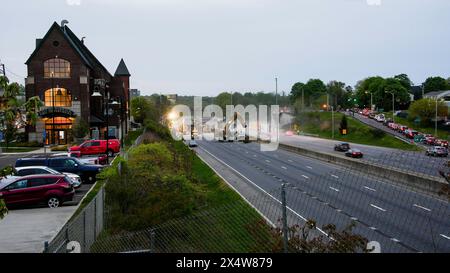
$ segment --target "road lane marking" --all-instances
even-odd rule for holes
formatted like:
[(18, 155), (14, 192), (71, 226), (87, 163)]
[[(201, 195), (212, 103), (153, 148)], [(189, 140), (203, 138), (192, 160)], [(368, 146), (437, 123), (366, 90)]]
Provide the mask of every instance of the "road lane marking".
[(376, 230), (376, 227), (368, 227), (372, 230)]
[(382, 208), (372, 204), (369, 205), (375, 208), (384, 212), (386, 212), (386, 210)]
[(337, 179), (339, 179), (339, 177), (335, 175), (330, 175), (333, 177)]
[(301, 176), (307, 179), (309, 179), (309, 177), (305, 175), (303, 175)]
[(357, 221), (358, 221), (358, 218), (354, 217), (351, 217), (352, 220)]
[(330, 186), (329, 188), (337, 192), (339, 192), (339, 189), (337, 189), (333, 187)]
[(270, 160), (264, 160), (268, 163), (270, 163)]
[(397, 243), (398, 243), (400, 242), (401, 241), (395, 238), (391, 238), (391, 240)]
[(376, 190), (372, 188), (365, 186), (364, 187), (365, 189), (376, 192)]
[(281, 166), (281, 168), (286, 170), (288, 169), (284, 166)]
[(431, 209), (425, 207), (415, 204), (413, 206), (427, 211), (430, 212), (431, 212)]
[(253, 155), (253, 157), (257, 157), (257, 155)]
[(440, 236), (444, 237), (446, 239), (450, 240), (450, 237), (443, 234), (440, 234)]
[(293, 161), (292, 160), (288, 160), (288, 162), (293, 163)]
[(305, 166), (309, 169), (312, 169), (312, 167), (310, 166)]

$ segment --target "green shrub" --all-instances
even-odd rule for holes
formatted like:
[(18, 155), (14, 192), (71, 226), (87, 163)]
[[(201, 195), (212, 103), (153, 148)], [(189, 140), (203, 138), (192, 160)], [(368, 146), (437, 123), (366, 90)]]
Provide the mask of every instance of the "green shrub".
[(51, 147), (51, 151), (68, 151), (68, 145), (57, 145), (59, 146), (55, 146)]
[(387, 134), (382, 130), (377, 128), (374, 128), (370, 129), (370, 131), (371, 135), (375, 138), (381, 138), (385, 136)]

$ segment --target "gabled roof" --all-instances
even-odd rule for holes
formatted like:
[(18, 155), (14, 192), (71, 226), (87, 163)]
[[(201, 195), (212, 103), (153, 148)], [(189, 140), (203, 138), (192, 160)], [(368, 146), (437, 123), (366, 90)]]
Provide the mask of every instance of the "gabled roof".
[(450, 90), (445, 90), (441, 91), (436, 91), (430, 92), (425, 94), (424, 97), (429, 98), (439, 98), (437, 99), (450, 95)]
[(123, 59), (122, 58), (117, 68), (115, 74), (114, 72), (114, 76), (131, 76)]
[(25, 64), (29, 64), (32, 58), (34, 57), (41, 47), (43, 43), (47, 38), (51, 32), (55, 29), (60, 32), (60, 33), (66, 40), (80, 57), (84, 63), (86, 65), (92, 69), (99, 69), (101, 70), (111, 77), (112, 76), (108, 71), (89, 50), (78, 38), (70, 29), (67, 25), (61, 28), (58, 23), (54, 22), (53, 24), (37, 46), (33, 52), (25, 63)]

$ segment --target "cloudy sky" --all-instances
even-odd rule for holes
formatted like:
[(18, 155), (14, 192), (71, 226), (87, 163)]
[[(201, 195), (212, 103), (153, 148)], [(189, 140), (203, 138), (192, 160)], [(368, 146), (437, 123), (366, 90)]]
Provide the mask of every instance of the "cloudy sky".
[(146, 95), (154, 92), (205, 95), (214, 95), (222, 91), (275, 91), (274, 76), (279, 77), (279, 90), (289, 92), (293, 83), (311, 78), (319, 78), (325, 81), (340, 80), (353, 85), (360, 79), (371, 75), (390, 76), (406, 72), (415, 83), (421, 83), (427, 76), (436, 75), (450, 77), (450, 0), (126, 0), (3, 0), (1, 6), (2, 36), (0, 40), (0, 60), (7, 65), (7, 72), (12, 80), (21, 82), (26, 74), (25, 61), (34, 49), (35, 39), (44, 36), (53, 21), (69, 20), (69, 26), (80, 38), (86, 36), (85, 43), (104, 65), (113, 73), (122, 56), (132, 75), (132, 88), (138, 88)]

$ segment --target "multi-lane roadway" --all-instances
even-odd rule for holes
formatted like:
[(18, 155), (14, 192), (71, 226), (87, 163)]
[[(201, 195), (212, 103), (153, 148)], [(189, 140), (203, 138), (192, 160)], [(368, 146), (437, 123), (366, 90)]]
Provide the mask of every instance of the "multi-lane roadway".
[[(242, 183), (247, 183), (255, 185), (254, 190), (271, 194), (273, 198), (279, 198), (277, 193), (282, 183), (287, 183), (290, 190), (287, 192), (288, 206), (299, 218), (316, 220), (321, 225), (334, 224), (341, 228), (345, 227), (352, 221), (357, 221), (355, 232), (363, 235), (370, 240), (381, 242), (383, 252), (450, 252), (450, 210), (449, 203), (432, 197), (410, 191), (380, 180), (376, 177), (369, 177), (362, 172), (357, 172), (282, 150), (271, 152), (261, 152), (258, 144), (254, 143), (247, 144), (235, 142), (198, 141), (199, 145), (198, 150), (214, 159), (225, 168), (232, 170), (238, 175), (245, 178)], [(313, 143), (308, 142), (309, 147), (315, 147)]]

